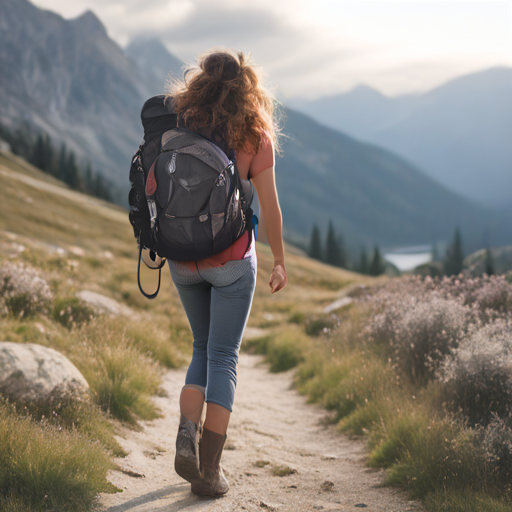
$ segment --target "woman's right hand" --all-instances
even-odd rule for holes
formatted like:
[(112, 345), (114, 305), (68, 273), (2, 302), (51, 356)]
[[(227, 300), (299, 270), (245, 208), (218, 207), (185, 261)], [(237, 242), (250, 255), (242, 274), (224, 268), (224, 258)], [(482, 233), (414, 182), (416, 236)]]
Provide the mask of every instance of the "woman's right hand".
[(287, 275), (285, 267), (281, 264), (276, 264), (273, 269), (269, 281), (269, 285), (273, 293), (277, 292), (285, 287), (288, 281)]

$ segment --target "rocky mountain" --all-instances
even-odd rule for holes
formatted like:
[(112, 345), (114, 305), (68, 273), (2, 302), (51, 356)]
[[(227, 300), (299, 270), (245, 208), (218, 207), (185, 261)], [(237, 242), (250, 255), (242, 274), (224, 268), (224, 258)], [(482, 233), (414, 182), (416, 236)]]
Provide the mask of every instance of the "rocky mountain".
[(165, 47), (160, 40), (156, 39), (139, 38), (134, 40), (126, 47), (125, 52), (135, 63), (139, 70), (144, 80), (146, 88), (146, 93), (148, 97), (164, 93), (165, 85), (169, 78), (181, 76), (184, 63), (169, 52)]
[(46, 131), (56, 145), (63, 142), (81, 158), (91, 160), (96, 169), (119, 185), (126, 184), (126, 172), (131, 156), (141, 140), (139, 112), (146, 93), (136, 65), (108, 35), (100, 20), (90, 10), (74, 20), (66, 20), (54, 13), (40, 9), (25, 0), (0, 0), (0, 70), (0, 122), (9, 129), (27, 125), (36, 131)]
[[(125, 52), (111, 40), (102, 24), (91, 11), (73, 20), (66, 20), (56, 14), (39, 9), (25, 0), (0, 0), (2, 15), (0, 21), (0, 123), (12, 129), (24, 124), (49, 134), (55, 143), (64, 142), (80, 156), (92, 160), (96, 169), (116, 183), (119, 189), (118, 203), (127, 205), (129, 160), (142, 139), (140, 112), (143, 102), (155, 92), (161, 92), (169, 72), (176, 72), (181, 63), (159, 43), (152, 40), (140, 40), (131, 44)], [(385, 247), (449, 240), (456, 225), (460, 226), (469, 249), (478, 248), (483, 231), (490, 233), (493, 243), (510, 243), (510, 232), (500, 217), (447, 190), (405, 160), (387, 150), (362, 142), (315, 122), (307, 116), (288, 109), (284, 132), (288, 135), (282, 158), (278, 158), (276, 174), (287, 240), (306, 247), (314, 222), (324, 230), (330, 217), (337, 231), (341, 232), (354, 255), (364, 243), (368, 248), (375, 243)]]
[(336, 129), (387, 148), (401, 155), (422, 169), (429, 175), (452, 190), (493, 208), (512, 204), (512, 101), (512, 68), (498, 67), (457, 78), (424, 94), (408, 95), (389, 98), (366, 86), (360, 86), (345, 94), (310, 102), (297, 100), (288, 102), (291, 106)]

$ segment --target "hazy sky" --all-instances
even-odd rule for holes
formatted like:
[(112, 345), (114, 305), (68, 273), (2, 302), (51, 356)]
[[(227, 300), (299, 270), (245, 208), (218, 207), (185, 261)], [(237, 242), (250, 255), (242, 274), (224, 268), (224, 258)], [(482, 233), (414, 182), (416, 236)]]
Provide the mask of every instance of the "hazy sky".
[(254, 2), (246, 0), (33, 0), (36, 5), (58, 12), (67, 18), (76, 17), (88, 9), (93, 10), (104, 23), (110, 36), (122, 46), (135, 36), (158, 36), (172, 53), (185, 61), (193, 60), (198, 53), (212, 46), (220, 45), (252, 52), (253, 59), (264, 67), (269, 82), (275, 84), (280, 97), (315, 97), (343, 92), (363, 82), (389, 95), (427, 90), (456, 76), (497, 65), (512, 66), (512, 0), (258, 0)]

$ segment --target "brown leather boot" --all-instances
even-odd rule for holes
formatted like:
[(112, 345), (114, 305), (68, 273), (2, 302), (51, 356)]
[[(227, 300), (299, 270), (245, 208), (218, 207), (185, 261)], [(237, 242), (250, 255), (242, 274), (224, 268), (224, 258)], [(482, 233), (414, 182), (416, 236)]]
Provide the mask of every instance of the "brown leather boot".
[(181, 415), (177, 438), (176, 439), (175, 470), (178, 475), (187, 481), (192, 482), (201, 478), (199, 462), (199, 441), (201, 436), (202, 426), (202, 421), (197, 424), (192, 421), (187, 419), (182, 413)]
[(201, 478), (192, 481), (191, 489), (193, 493), (200, 495), (218, 496), (226, 493), (229, 489), (229, 484), (220, 465), (220, 461), (227, 436), (216, 433), (208, 429), (203, 427), (203, 431), (202, 436), (199, 442), (199, 453)]

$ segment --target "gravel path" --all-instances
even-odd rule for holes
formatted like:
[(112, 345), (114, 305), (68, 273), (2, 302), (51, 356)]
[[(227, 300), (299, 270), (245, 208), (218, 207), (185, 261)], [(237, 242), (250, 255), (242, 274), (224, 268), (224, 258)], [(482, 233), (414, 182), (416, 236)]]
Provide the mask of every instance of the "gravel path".
[[(125, 472), (112, 472), (109, 479), (124, 491), (120, 493), (101, 496), (101, 510), (110, 512), (233, 511), (273, 511), (358, 510), (390, 512), (421, 511), (421, 507), (396, 489), (382, 487), (383, 472), (366, 468), (364, 443), (339, 434), (332, 425), (325, 426), (326, 411), (318, 405), (305, 403), (305, 398), (290, 388), (293, 371), (277, 374), (269, 374), (260, 357), (241, 353), (239, 363), (239, 377), (234, 408), (222, 461), (231, 488), (226, 496), (219, 498), (197, 497), (190, 492), (190, 485), (175, 474), (173, 466), (174, 444), (179, 419), (178, 398), (185, 374), (185, 369), (166, 373), (163, 385), (169, 396), (155, 398), (165, 417), (151, 422), (144, 422), (141, 432), (126, 430), (120, 442), (129, 453), (128, 457), (117, 460)], [(280, 466), (288, 467), (291, 474), (284, 476), (275, 476), (272, 469)]]

